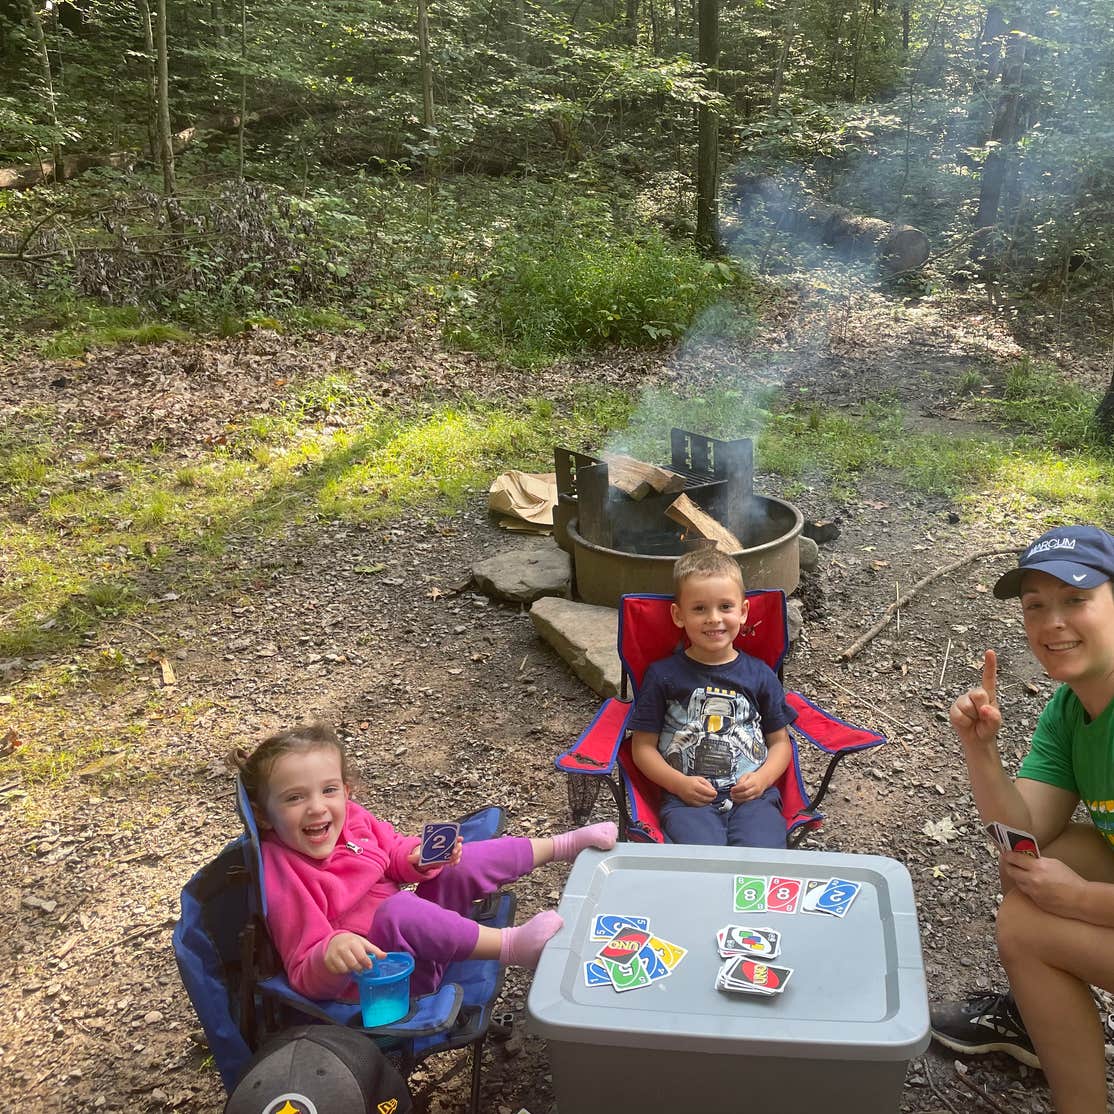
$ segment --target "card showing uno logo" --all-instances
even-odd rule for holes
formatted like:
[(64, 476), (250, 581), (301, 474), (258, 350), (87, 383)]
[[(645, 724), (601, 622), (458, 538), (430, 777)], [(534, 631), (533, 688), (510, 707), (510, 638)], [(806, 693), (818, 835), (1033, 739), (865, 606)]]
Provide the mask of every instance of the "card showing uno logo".
[(756, 965), (753, 970), (753, 977), (756, 984), (765, 985), (769, 980), (769, 969), (761, 965)]
[(392, 1099), (382, 1102), (377, 1105), (378, 1114), (393, 1114), (398, 1108), (398, 1099)]
[(262, 1114), (318, 1114), (317, 1108), (311, 1100), (299, 1093), (288, 1093), (279, 1096), (263, 1109)]
[(621, 961), (628, 960), (634, 956), (649, 939), (649, 934), (639, 931), (629, 930), (619, 934), (600, 950), (599, 956)]

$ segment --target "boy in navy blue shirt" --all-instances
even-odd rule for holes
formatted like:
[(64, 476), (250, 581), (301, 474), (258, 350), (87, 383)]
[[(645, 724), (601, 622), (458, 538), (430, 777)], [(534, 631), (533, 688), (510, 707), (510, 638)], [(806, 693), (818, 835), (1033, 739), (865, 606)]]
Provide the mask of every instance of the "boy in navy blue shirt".
[(785, 848), (786, 834), (779, 791), (773, 787), (792, 759), (792, 748), (786, 727), (796, 717), (775, 674), (766, 664), (734, 649), (733, 643), (749, 611), (740, 568), (731, 557), (710, 546), (683, 555), (674, 566), (675, 601), (671, 609), (673, 620), (686, 639), (674, 654), (649, 666), (627, 725), (632, 733), (633, 759), (641, 771), (663, 790), (660, 816), (663, 829), (675, 843)]

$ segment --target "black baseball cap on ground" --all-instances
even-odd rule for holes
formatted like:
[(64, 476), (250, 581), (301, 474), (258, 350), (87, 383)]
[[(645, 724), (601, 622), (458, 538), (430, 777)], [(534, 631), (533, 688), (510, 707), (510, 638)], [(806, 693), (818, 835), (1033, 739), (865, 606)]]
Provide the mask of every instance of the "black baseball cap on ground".
[(1027, 571), (1043, 571), (1071, 585), (1086, 589), (1095, 588), (1104, 581), (1114, 579), (1114, 538), (1105, 531), (1093, 526), (1068, 526), (1049, 530), (1029, 545), (1019, 559), (1018, 566), (1005, 574), (994, 584), (993, 593), (1000, 600), (1020, 595), (1022, 578)]
[(267, 1042), (256, 1054), (225, 1105), (225, 1114), (412, 1114), (412, 1102), (403, 1079), (371, 1038), (360, 1032), (335, 1025), (309, 1025), (286, 1030)]

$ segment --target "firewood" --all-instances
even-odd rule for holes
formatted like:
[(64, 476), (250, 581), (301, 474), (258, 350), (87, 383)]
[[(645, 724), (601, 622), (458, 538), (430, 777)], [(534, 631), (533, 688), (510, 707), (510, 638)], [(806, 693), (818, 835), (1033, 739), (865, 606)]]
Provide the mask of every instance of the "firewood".
[(743, 550), (743, 545), (734, 534), (699, 507), (687, 495), (682, 494), (664, 511), (668, 517), (701, 536), (715, 541), (717, 548), (726, 553), (732, 554)]
[(685, 485), (684, 477), (668, 470), (636, 459), (627, 455), (606, 453), (602, 456), (608, 467), (609, 483), (625, 493), (634, 500), (638, 501), (653, 493), (670, 493), (682, 491)]

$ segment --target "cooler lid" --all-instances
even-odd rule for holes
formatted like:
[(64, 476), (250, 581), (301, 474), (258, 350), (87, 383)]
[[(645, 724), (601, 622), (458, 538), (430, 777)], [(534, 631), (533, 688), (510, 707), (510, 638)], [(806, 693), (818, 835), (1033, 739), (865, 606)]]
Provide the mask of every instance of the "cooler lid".
[[(544, 949), (527, 1001), (530, 1029), (548, 1040), (677, 1051), (831, 1059), (906, 1060), (922, 1053), (929, 1041), (928, 1003), (911, 878), (897, 860), (875, 856), (742, 848), (623, 844), (610, 852), (584, 851), (573, 865), (559, 908), (566, 924)], [(648, 917), (652, 933), (688, 950), (671, 975), (642, 988), (618, 993), (609, 986), (586, 986), (584, 967), (603, 945), (590, 937), (593, 918), (601, 913)], [(716, 930), (731, 923), (780, 931), (781, 955), (772, 962), (795, 971), (783, 994), (769, 998), (717, 991), (713, 983), (722, 960), (717, 952)], [(802, 912), (735, 913), (734, 877), (753, 874), (809, 880), (837, 877), (861, 883), (861, 889), (844, 917)]]

